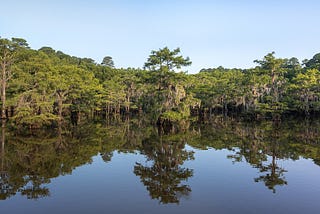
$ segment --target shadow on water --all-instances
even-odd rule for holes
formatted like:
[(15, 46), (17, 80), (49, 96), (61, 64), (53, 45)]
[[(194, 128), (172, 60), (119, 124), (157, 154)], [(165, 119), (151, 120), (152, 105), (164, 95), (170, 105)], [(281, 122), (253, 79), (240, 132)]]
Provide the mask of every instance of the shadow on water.
[[(1, 136), (1, 162), (0, 199), (4, 200), (18, 194), (29, 199), (37, 199), (50, 196), (48, 185), (52, 178), (70, 174), (78, 167), (92, 162), (94, 156), (100, 155), (106, 164), (112, 162), (113, 152), (126, 153), (138, 153), (146, 157), (146, 162), (133, 163), (133, 173), (138, 177), (149, 193), (150, 197), (163, 204), (180, 202), (181, 198), (188, 198), (192, 191), (187, 180), (194, 175), (194, 169), (185, 168), (185, 161), (194, 161), (194, 154), (193, 149), (213, 149), (217, 150), (226, 149), (231, 153), (226, 157), (234, 163), (245, 162), (255, 169), (259, 175), (251, 179), (255, 182), (262, 183), (274, 193), (278, 186), (289, 185), (285, 176), (288, 171), (278, 164), (278, 160), (297, 160), (301, 158), (312, 159), (316, 165), (320, 165), (320, 144), (319, 121), (301, 121), (291, 120), (277, 124), (267, 121), (256, 123), (239, 122), (230, 118), (214, 118), (208, 123), (200, 125), (191, 125), (187, 130), (165, 133), (154, 127), (146, 125), (147, 123), (137, 119), (125, 120), (118, 120), (108, 124), (100, 123), (89, 123), (70, 128), (60, 127), (53, 131), (40, 131), (36, 134), (18, 134), (8, 129), (2, 123)], [(191, 145), (192, 149), (186, 149), (186, 145)]]

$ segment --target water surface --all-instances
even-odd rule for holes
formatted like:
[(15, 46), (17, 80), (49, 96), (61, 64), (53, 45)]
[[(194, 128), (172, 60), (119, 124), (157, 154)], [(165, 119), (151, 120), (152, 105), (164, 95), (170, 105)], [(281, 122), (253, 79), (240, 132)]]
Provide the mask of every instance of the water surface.
[(64, 129), (54, 133), (46, 132), (23, 135), (3, 129), (1, 156), (0, 205), (2, 212), (13, 213), (163, 213), (317, 213), (320, 208), (318, 200), (320, 196), (320, 144), (319, 121), (290, 121), (277, 124), (271, 122), (251, 123), (238, 122), (230, 119), (226, 120), (215, 119), (206, 124), (191, 126), (183, 130), (176, 130), (171, 133), (165, 133), (138, 120), (122, 121), (110, 125), (94, 123), (75, 128)]

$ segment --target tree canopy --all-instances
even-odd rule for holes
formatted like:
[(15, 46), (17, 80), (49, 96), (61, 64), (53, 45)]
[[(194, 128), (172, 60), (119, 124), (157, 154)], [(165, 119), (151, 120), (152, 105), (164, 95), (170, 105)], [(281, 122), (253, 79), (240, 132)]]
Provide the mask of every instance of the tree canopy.
[(161, 125), (185, 124), (193, 116), (203, 119), (214, 114), (237, 115), (253, 119), (266, 118), (279, 119), (284, 115), (320, 115), (320, 79), (319, 54), (315, 54), (313, 58), (302, 63), (295, 57), (287, 58), (277, 58), (274, 52), (269, 53), (260, 60), (254, 60), (257, 64), (256, 68), (242, 69), (229, 69), (222, 67), (202, 69), (198, 74), (187, 74), (183, 68), (192, 64), (190, 59), (181, 54), (180, 48), (171, 50), (167, 47), (152, 51), (144, 64), (144, 69), (126, 68), (115, 68), (112, 57), (107, 55), (100, 64), (89, 58), (83, 58), (72, 56), (49, 47), (43, 47), (38, 50), (31, 49), (26, 40), (19, 38), (6, 39), (0, 38), (1, 105), (2, 118), (5, 118), (15, 125), (33, 128), (45, 126), (54, 126), (59, 123), (70, 122), (75, 125), (84, 118), (88, 119), (96, 117), (106, 118), (119, 115), (145, 114), (152, 118), (153, 123)]

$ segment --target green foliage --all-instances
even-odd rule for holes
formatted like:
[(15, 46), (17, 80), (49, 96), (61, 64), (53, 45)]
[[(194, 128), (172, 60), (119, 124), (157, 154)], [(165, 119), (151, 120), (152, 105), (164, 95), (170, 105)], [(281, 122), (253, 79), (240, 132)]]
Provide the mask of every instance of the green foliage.
[(320, 70), (320, 53), (318, 53), (314, 55), (312, 59), (306, 61), (305, 65), (307, 69), (308, 68)]
[(258, 66), (251, 69), (229, 69), (221, 67), (210, 69), (203, 69), (197, 74), (188, 75), (182, 71), (182, 67), (191, 65), (190, 58), (181, 56), (179, 48), (172, 50), (166, 47), (152, 51), (145, 64), (145, 70), (129, 68), (125, 69), (114, 68), (112, 57), (106, 55), (100, 65), (90, 58), (80, 58), (57, 51), (50, 47), (43, 47), (38, 50), (31, 49), (26, 41), (20, 38), (0, 39), (0, 70), (2, 74), (1, 84), (2, 117), (8, 117), (17, 125), (27, 125), (31, 127), (39, 127), (65, 121), (69, 119), (76, 124), (83, 118), (92, 118), (96, 116), (104, 116), (108, 117), (112, 115), (146, 113), (152, 118), (154, 123), (165, 119), (168, 123), (174, 123), (189, 118), (194, 114), (201, 116), (214, 113), (249, 115), (253, 117), (266, 117), (278, 118), (285, 113), (303, 114), (307, 115), (318, 114), (320, 110), (319, 78), (319, 54), (315, 55), (312, 59), (304, 61), (304, 67), (300, 64), (298, 59), (294, 57), (287, 59), (276, 58), (274, 52), (268, 54), (260, 60), (255, 60)]
[(301, 110), (308, 114), (312, 111), (319, 111), (320, 103), (319, 104), (320, 90), (320, 71), (316, 69), (308, 69), (303, 73), (299, 73), (294, 79), (293, 77), (292, 84), (288, 87), (290, 87), (290, 91), (294, 99), (292, 100), (291, 100), (293, 107), (293, 108)]
[(107, 56), (105, 57), (104, 57), (101, 63), (101, 65), (109, 67), (113, 67), (112, 68), (114, 67), (114, 63), (112, 57), (111, 56)]
[(169, 111), (164, 112), (160, 117), (161, 117), (161, 120), (166, 120), (174, 122), (176, 122), (180, 121), (184, 119), (187, 119), (187, 117), (182, 114), (182, 113), (174, 111), (169, 110)]
[(150, 87), (150, 91), (153, 99), (149, 108), (152, 109), (154, 120), (160, 121), (175, 122), (184, 119), (190, 115), (189, 109), (193, 103), (187, 101), (192, 100), (192, 94), (186, 91), (188, 85), (186, 80), (187, 79), (184, 73), (174, 73), (183, 66), (187, 66), (191, 64), (191, 62), (188, 57), (184, 58), (180, 55), (180, 49), (178, 48), (171, 51), (166, 47), (157, 51), (152, 51), (144, 66), (150, 71), (149, 85), (150, 83), (156, 87)]

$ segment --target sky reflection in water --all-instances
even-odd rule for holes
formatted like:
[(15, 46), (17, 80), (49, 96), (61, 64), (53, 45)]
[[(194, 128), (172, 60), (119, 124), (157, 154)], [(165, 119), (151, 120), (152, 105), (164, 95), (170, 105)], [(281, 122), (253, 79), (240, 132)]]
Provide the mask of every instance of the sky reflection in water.
[(107, 126), (100, 124), (90, 124), (74, 130), (72, 134), (65, 130), (59, 134), (22, 137), (6, 131), (4, 150), (1, 150), (1, 197), (0, 206), (2, 211), (12, 213), (99, 213), (143, 213), (147, 212), (158, 213), (213, 213), (315, 213), (320, 207), (318, 200), (320, 193), (320, 170), (319, 166), (320, 154), (318, 122), (301, 122), (293, 121), (277, 125), (267, 122), (256, 124), (239, 123), (231, 120), (225, 121), (214, 121), (209, 125), (198, 127), (190, 126), (187, 131), (161, 135), (154, 127), (141, 127), (134, 121), (124, 121), (112, 126)]

